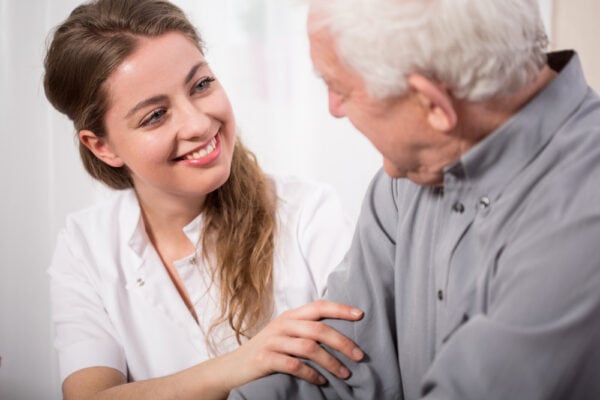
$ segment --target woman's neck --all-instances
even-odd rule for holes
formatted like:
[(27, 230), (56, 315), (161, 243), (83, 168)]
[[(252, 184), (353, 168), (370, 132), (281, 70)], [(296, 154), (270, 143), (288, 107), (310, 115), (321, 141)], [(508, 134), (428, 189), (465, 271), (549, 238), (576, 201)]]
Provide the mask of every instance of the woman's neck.
[(154, 246), (159, 252), (165, 263), (170, 263), (175, 260), (191, 253), (195, 247), (196, 243), (191, 243), (183, 231), (183, 228), (199, 215), (202, 210), (204, 199), (177, 198), (161, 196), (149, 196), (136, 190), (141, 211), (147, 233)]
[(182, 195), (178, 196), (173, 194), (165, 193), (154, 191), (145, 187), (136, 187), (135, 191), (146, 222), (157, 229), (169, 231), (180, 230), (194, 219), (201, 212), (204, 202), (206, 196), (198, 197), (187, 197)]

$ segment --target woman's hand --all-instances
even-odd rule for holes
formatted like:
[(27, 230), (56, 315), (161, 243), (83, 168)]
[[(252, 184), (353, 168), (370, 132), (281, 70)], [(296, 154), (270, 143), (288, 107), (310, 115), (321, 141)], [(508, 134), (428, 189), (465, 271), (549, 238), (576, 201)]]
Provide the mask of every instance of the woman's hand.
[(128, 399), (132, 398), (157, 399), (190, 399), (194, 398), (213, 399), (225, 399), (230, 390), (250, 381), (275, 372), (287, 373), (317, 384), (325, 383), (325, 378), (298, 358), (299, 357), (311, 360), (342, 379), (349, 376), (348, 370), (334, 357), (322, 348), (318, 343), (323, 343), (355, 361), (362, 359), (363, 354), (352, 341), (319, 320), (323, 318), (334, 318), (354, 321), (362, 318), (363, 312), (347, 305), (324, 301), (318, 301), (286, 312), (271, 322), (253, 338), (234, 351), (206, 361), (195, 366), (171, 375), (137, 382), (126, 383), (126, 378), (122, 372), (106, 367), (85, 368), (70, 375), (63, 383), (63, 391), (65, 399), (91, 398), (96, 399)]
[(363, 356), (362, 351), (349, 339), (319, 320), (325, 318), (331, 318), (355, 321), (363, 317), (363, 312), (350, 306), (323, 300), (320, 300), (283, 313), (271, 322), (255, 336), (231, 354), (236, 360), (236, 369), (242, 373), (237, 378), (241, 380), (232, 384), (236, 386), (275, 372), (287, 373), (315, 384), (323, 384), (327, 381), (320, 373), (303, 362), (298, 358), (304, 358), (314, 362), (341, 379), (349, 377), (350, 373), (346, 367), (337, 359), (323, 348), (320, 343), (328, 346), (355, 361), (360, 361)]

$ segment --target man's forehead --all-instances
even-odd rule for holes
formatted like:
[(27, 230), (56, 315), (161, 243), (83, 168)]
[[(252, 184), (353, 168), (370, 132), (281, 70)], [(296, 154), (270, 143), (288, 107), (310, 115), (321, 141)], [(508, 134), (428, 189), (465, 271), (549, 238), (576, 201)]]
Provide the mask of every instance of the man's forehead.
[(309, 35), (309, 42), (312, 56), (316, 57), (322, 61), (332, 62), (333, 61), (338, 61), (338, 57), (335, 44), (335, 38), (329, 30), (323, 27), (309, 30), (308, 37)]
[(334, 49), (327, 37), (322, 35), (319, 33), (315, 33), (315, 35), (311, 37), (311, 57), (314, 69), (317, 75), (326, 81), (331, 81), (338, 72), (339, 67), (339, 63)]

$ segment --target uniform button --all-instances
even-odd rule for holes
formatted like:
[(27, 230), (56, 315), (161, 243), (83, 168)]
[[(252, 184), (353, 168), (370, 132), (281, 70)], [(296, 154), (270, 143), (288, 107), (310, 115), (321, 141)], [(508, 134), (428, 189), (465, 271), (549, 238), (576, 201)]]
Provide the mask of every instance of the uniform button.
[(459, 213), (463, 213), (465, 209), (464, 205), (460, 202), (456, 202), (452, 207), (452, 210), (455, 212)]
[(442, 301), (444, 299), (444, 295), (442, 290), (438, 290), (437, 294), (438, 300)]
[(144, 286), (145, 282), (142, 278), (138, 278), (137, 281), (138, 286)]
[(486, 196), (482, 196), (479, 201), (479, 205), (481, 209), (485, 209), (489, 207), (491, 203), (490, 199)]

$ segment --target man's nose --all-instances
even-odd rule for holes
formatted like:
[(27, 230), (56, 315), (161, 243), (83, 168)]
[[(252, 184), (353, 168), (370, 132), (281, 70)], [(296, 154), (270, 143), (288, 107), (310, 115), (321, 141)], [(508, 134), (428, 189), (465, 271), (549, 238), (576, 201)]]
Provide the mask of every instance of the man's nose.
[(345, 117), (344, 107), (343, 103), (342, 98), (339, 94), (335, 92), (328, 88), (328, 97), (329, 111), (332, 116), (336, 118), (341, 118)]

